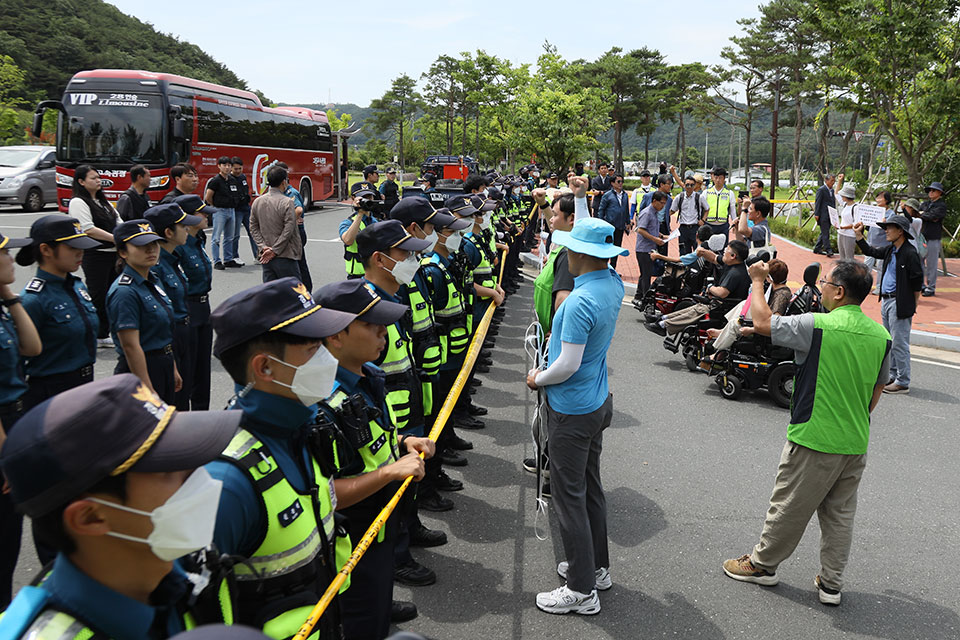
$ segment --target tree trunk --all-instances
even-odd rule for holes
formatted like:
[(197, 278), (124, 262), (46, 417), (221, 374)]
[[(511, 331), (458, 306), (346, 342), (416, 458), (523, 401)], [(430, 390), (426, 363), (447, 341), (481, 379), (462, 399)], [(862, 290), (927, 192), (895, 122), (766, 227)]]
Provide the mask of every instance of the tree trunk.
[(734, 143), (733, 145), (734, 137), (734, 125), (731, 125), (730, 130), (730, 138), (728, 150), (728, 162), (727, 167), (732, 179), (732, 174), (734, 170)]
[(618, 174), (623, 175), (622, 138), (622, 127), (621, 123), (618, 119), (614, 124), (614, 165)]
[(467, 150), (468, 130), (468, 119), (465, 111), (462, 115), (462, 139), (461, 146), (460, 155), (466, 155)]
[(645, 136), (644, 155), (644, 169), (648, 169), (649, 159), (649, 146), (651, 133), (647, 132)]
[(400, 171), (402, 180), (403, 167), (405, 167), (404, 149), (404, 122), (402, 117), (399, 126), (399, 143), (398, 156), (399, 162), (401, 169)]
[(752, 129), (752, 121), (753, 117), (752, 112), (748, 116), (745, 125), (745, 139), (744, 158), (745, 174), (747, 182), (747, 186), (749, 186), (750, 172), (751, 163), (750, 160)]
[(798, 98), (796, 102), (796, 109), (795, 138), (793, 148), (793, 156), (791, 178), (791, 186), (795, 187), (799, 184), (800, 178), (800, 160), (801, 138), (803, 127), (802, 101)]
[(855, 112), (851, 115), (849, 127), (846, 134), (843, 138), (841, 147), (840, 160), (838, 164), (838, 171), (845, 171), (848, 157), (850, 140), (853, 138), (855, 128), (859, 117), (859, 113)]
[[(685, 140), (685, 132), (683, 112), (681, 110), (679, 118), (680, 149), (680, 169), (685, 172), (686, 168), (686, 154), (687, 148)], [(686, 175), (681, 172), (681, 179)]]
[(475, 122), (475, 146), (474, 159), (479, 161), (480, 134), (480, 120), (479, 105), (477, 111)]
[[(676, 133), (675, 147), (675, 151), (673, 159), (673, 163), (680, 164), (680, 159), (681, 155), (680, 150), (680, 123), (678, 120), (678, 125)], [(681, 169), (683, 167), (677, 167)]]
[(828, 171), (828, 159), (827, 148), (828, 142), (827, 133), (829, 129), (829, 111), (825, 105), (825, 110), (821, 121), (819, 130), (817, 131), (818, 141), (818, 159), (817, 164), (818, 174), (817, 178), (818, 186), (823, 185), (823, 177)]
[(868, 152), (868, 167), (866, 176), (868, 184), (872, 183), (875, 154), (880, 137), (879, 133), (878, 131), (870, 140)]

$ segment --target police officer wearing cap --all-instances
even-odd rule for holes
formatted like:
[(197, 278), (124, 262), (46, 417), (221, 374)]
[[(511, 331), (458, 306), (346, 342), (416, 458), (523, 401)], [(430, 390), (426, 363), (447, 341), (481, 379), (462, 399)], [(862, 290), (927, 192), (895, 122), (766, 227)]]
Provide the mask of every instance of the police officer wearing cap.
[(379, 186), (379, 191), (383, 198), (385, 214), (389, 215), (391, 209), (400, 201), (399, 191), (399, 187), (396, 181), (396, 170), (391, 168), (386, 171), (386, 180)]
[(380, 194), (370, 182), (364, 181), (351, 185), (351, 195), (354, 201), (354, 213), (349, 217), (341, 222), (339, 229), (340, 238), (344, 245), (344, 256), (347, 278), (361, 278), (364, 273), (363, 266), (359, 257), (356, 239), (358, 234), (368, 226), (379, 221), (378, 215), (382, 208), (379, 200)]
[(191, 334), (190, 343), (194, 351), (192, 371), (188, 373), (191, 383), (189, 408), (195, 410), (208, 410), (210, 403), (210, 389), (213, 330), (210, 318), (209, 292), (212, 286), (212, 264), (205, 251), (206, 236), (203, 229), (207, 228), (212, 207), (205, 204), (199, 196), (190, 194), (178, 197), (175, 201), (186, 213), (196, 216), (201, 220), (199, 224), (187, 227), (186, 243), (176, 248), (175, 253), (186, 280), (186, 301), (190, 322), (189, 327)]
[[(31, 517), (35, 534), (58, 552), (51, 571), (38, 576), (34, 584), (23, 588), (0, 620), (0, 637), (38, 639), (117, 638), (167, 638), (192, 625), (232, 621), (233, 608), (226, 582), (208, 573), (210, 588), (197, 590), (176, 560), (210, 545), (221, 487), (201, 466), (215, 458), (232, 437), (240, 417), (235, 411), (178, 413), (149, 390), (136, 376), (126, 374), (88, 383), (59, 394), (29, 411), (4, 443), (0, 465), (18, 509)], [(191, 559), (185, 566), (199, 569)]]
[[(411, 474), (417, 481), (423, 477), (423, 461), (416, 455), (422, 452), (427, 459), (435, 453), (432, 441), (411, 435), (399, 437), (389, 404), (389, 373), (374, 364), (390, 347), (390, 326), (394, 326), (407, 311), (406, 307), (386, 298), (362, 280), (349, 280), (327, 285), (316, 292), (317, 302), (327, 308), (353, 314), (357, 317), (343, 330), (325, 338), (324, 344), (338, 362), (333, 392), (321, 406), (326, 415), (340, 426), (345, 442), (338, 446), (340, 465), (337, 484), (345, 482), (373, 483), (377, 478), (388, 479), (388, 484), (376, 483), (377, 491), (350, 505), (345, 500), (341, 512), (347, 516), (351, 541), (357, 541), (397, 490), (401, 481)], [(399, 504), (352, 573), (351, 587), (341, 594), (344, 632), (346, 640), (378, 640), (386, 637), (391, 622), (400, 622), (417, 617), (416, 607), (411, 603), (393, 601), (394, 555), (403, 505)], [(400, 227), (395, 220), (378, 224)]]
[[(14, 295), (10, 286), (15, 282), (14, 258), (9, 250), (30, 246), (30, 238), (9, 238), (0, 233), (0, 427), (8, 435), (24, 411), (24, 397), (28, 390), (28, 386), (21, 363), (21, 356), (30, 357), (39, 356), (42, 346), (38, 333), (20, 298)], [(13, 575), (19, 551), (22, 519), (15, 511), (8, 494), (0, 492), (0, 609), (10, 602)]]
[(180, 264), (176, 249), (185, 245), (188, 234), (187, 228), (202, 224), (202, 217), (188, 214), (176, 203), (156, 206), (147, 212), (146, 217), (161, 238), (159, 262), (151, 270), (158, 278), (172, 305), (175, 323), (173, 339), (174, 357), (183, 382), (176, 394), (175, 405), (181, 410), (188, 410), (193, 384), (192, 374), (195, 367), (195, 347), (187, 302), (187, 280)]
[(138, 376), (147, 388), (169, 404), (174, 404), (176, 394), (182, 384), (173, 353), (173, 343), (175, 320), (173, 305), (153, 268), (159, 261), (161, 239), (147, 220), (140, 219), (120, 223), (114, 230), (114, 238), (118, 253), (124, 264), (120, 275), (111, 286), (107, 295), (107, 309), (116, 349), (120, 356), (114, 373), (131, 372)]
[(31, 244), (17, 254), (17, 263), (23, 266), (38, 262), (36, 274), (24, 288), (21, 294), (23, 304), (39, 333), (43, 346), (43, 353), (24, 361), (29, 389), (23, 398), (27, 409), (58, 393), (93, 380), (93, 368), (96, 358), (96, 338), (99, 326), (97, 311), (82, 280), (73, 275), (80, 267), (84, 251), (101, 244), (81, 231), (78, 220), (60, 215), (48, 215), (35, 220), (30, 229)]

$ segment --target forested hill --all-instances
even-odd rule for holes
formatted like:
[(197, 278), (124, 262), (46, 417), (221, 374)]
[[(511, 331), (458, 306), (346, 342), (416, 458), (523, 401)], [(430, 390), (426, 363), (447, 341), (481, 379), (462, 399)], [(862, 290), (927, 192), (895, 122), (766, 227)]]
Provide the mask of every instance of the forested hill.
[(102, 68), (119, 68), (140, 69), (178, 74), (237, 88), (247, 88), (246, 83), (224, 65), (216, 61), (197, 46), (156, 31), (152, 26), (123, 13), (114, 6), (100, 0), (1, 0), (0, 5), (0, 54), (10, 55), (27, 76), (23, 98), (31, 102), (42, 99), (59, 98), (69, 78), (79, 70)]

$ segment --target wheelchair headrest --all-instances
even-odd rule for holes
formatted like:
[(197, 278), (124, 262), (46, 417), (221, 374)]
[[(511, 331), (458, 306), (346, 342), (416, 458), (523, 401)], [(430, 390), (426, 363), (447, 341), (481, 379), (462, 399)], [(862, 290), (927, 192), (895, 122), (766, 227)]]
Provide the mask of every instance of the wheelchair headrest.
[(811, 287), (816, 287), (816, 286), (821, 274), (822, 268), (820, 263), (816, 262), (817, 263), (812, 263), (806, 267), (803, 273), (803, 280), (805, 284)]

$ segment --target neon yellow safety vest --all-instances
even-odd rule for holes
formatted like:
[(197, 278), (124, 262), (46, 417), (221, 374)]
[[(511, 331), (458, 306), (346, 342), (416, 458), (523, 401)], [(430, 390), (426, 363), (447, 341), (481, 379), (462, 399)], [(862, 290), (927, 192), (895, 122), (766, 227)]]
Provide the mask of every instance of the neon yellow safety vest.
[[(396, 429), (388, 427), (384, 429), (378, 421), (372, 419), (367, 422), (371, 436), (367, 443), (362, 443), (356, 451), (360, 456), (364, 466), (361, 472), (343, 477), (354, 477), (375, 471), (399, 459), (400, 455), (398, 438)], [(335, 384), (334, 392), (325, 402), (336, 412), (340, 411), (344, 403), (349, 397), (345, 391)], [(345, 459), (349, 456), (338, 453), (338, 459)]]
[(467, 335), (472, 335), (473, 329), (473, 307), (475, 299), (474, 278), (474, 270), (464, 250), (461, 248), (458, 252), (450, 255), (450, 266), (448, 270), (452, 279), (462, 295), (462, 302), (465, 314)]
[(446, 290), (446, 304), (443, 308), (433, 307), (442, 351), (442, 364), (446, 363), (451, 355), (458, 355), (466, 349), (470, 338), (461, 293), (456, 286), (450, 273), (444, 265), (439, 255), (435, 254), (429, 258), (428, 264), (430, 268), (425, 270), (425, 276), (432, 281), (436, 278), (442, 278), (442, 283)]
[[(331, 567), (335, 534), (334, 519), (336, 500), (333, 479), (325, 477), (316, 461), (312, 460), (314, 476), (318, 491), (300, 494), (290, 483), (265, 444), (245, 429), (240, 428), (221, 456), (248, 474), (260, 499), (267, 526), (260, 534), (260, 543), (245, 563), (237, 563), (234, 568), (239, 595), (238, 617), (240, 622), (247, 624), (261, 624), (264, 633), (272, 638), (285, 639), (295, 635), (312, 609), (312, 605), (291, 607), (288, 611), (271, 612), (272, 602), (288, 596), (300, 587), (309, 592), (317, 591), (318, 573), (333, 578), (339, 567)], [(349, 551), (350, 543), (347, 537), (337, 550), (341, 556), (343, 545)], [(269, 619), (263, 620), (265, 612), (269, 612)], [(316, 508), (313, 501), (316, 494)]]
[(414, 367), (410, 343), (407, 337), (400, 332), (396, 322), (387, 326), (386, 348), (379, 366), (385, 373), (386, 401), (390, 422), (401, 431), (411, 425), (411, 420), (422, 419), (423, 406), (422, 387)]
[(717, 192), (715, 187), (706, 192), (707, 203), (709, 207), (709, 212), (706, 220), (708, 224), (717, 225), (728, 222), (730, 207), (730, 203), (735, 202), (733, 192), (725, 188)]
[(473, 270), (473, 280), (482, 287), (495, 288), (496, 284), (493, 278), (493, 267), (487, 256), (488, 248), (483, 246), (484, 238), (471, 232), (464, 237), (474, 243), (480, 255), (480, 262)]
[[(430, 299), (424, 295), (415, 280), (406, 286), (409, 304), (411, 310), (412, 328), (410, 333), (413, 359), (415, 363), (426, 376), (434, 376), (438, 374), (443, 358), (442, 347), (437, 332), (432, 303)], [(428, 380), (421, 380), (421, 389), (422, 407), (425, 415), (432, 412), (432, 397), (433, 383)], [(421, 264), (429, 263), (428, 258), (422, 258)]]
[[(345, 247), (344, 254), (346, 273), (353, 276), (364, 276), (365, 270), (360, 259), (358, 251), (358, 246), (355, 239), (353, 243)], [(362, 215), (361, 218), (358, 233), (364, 229), (367, 225)], [(362, 214), (358, 212), (353, 215), (360, 215)]]

